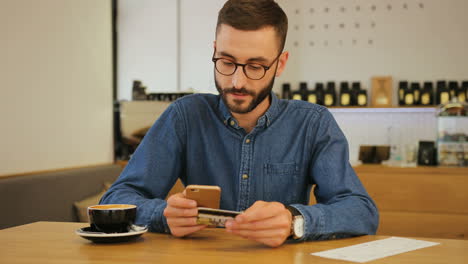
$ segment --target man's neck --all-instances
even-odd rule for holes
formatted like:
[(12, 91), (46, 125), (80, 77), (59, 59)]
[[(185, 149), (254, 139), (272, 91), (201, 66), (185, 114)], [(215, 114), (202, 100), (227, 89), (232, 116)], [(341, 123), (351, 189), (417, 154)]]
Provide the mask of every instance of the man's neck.
[(243, 114), (235, 113), (231, 113), (234, 118), (239, 122), (239, 126), (243, 128), (248, 133), (250, 133), (256, 125), (258, 120), (268, 109), (271, 103), (271, 95), (266, 98), (254, 109), (250, 112)]

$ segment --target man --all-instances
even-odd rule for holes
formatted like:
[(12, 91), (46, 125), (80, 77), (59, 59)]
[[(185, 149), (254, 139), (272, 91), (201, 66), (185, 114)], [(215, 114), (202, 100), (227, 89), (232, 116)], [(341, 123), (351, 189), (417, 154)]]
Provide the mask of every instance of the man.
[[(297, 241), (328, 239), (375, 233), (378, 223), (378, 213), (375, 205), (364, 189), (349, 163), (347, 141), (330, 113), (323, 107), (301, 101), (279, 100), (272, 92), (274, 79), (284, 71), (289, 54), (283, 50), (287, 32), (287, 18), (282, 9), (272, 0), (229, 0), (219, 12), (213, 56), (215, 80), (219, 95), (198, 94), (182, 98), (173, 103), (157, 121), (147, 134), (120, 177), (102, 199), (102, 203), (128, 203), (138, 205), (137, 223), (147, 225), (153, 232), (167, 232), (178, 237), (186, 236), (207, 227), (196, 223), (197, 210), (196, 202), (185, 198), (184, 192), (168, 197), (167, 203), (163, 199), (179, 177), (185, 185), (192, 184), (216, 185), (222, 188), (221, 209), (245, 211), (232, 221), (226, 222), (226, 231), (274, 247), (281, 245), (288, 239)], [(307, 206), (311, 185), (316, 185), (314, 191), (318, 204)]]

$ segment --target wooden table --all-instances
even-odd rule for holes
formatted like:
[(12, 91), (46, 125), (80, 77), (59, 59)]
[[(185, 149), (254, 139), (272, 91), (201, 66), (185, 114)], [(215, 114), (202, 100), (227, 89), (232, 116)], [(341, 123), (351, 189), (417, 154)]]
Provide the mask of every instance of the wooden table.
[[(95, 244), (76, 235), (75, 230), (87, 225), (82, 223), (40, 222), (31, 224), (0, 230), (0, 263), (104, 263), (200, 263), (204, 264), (215, 263), (239, 263), (243, 264), (252, 263), (293, 263), (297, 264), (306, 263), (351, 263), (351, 262), (332, 260), (310, 255), (310, 253), (331, 249), (387, 238), (386, 236), (366, 236), (348, 239), (316, 242), (293, 243), (284, 245), (278, 248), (271, 248), (226, 233), (221, 229), (208, 229), (197, 233), (189, 238), (182, 239), (163, 234), (146, 233), (133, 242), (114, 244)], [(436, 239), (428, 239), (423, 240), (442, 243), (439, 245), (377, 260), (369, 263), (403, 263), (407, 264), (456, 263), (468, 263), (468, 241), (464, 240)]]

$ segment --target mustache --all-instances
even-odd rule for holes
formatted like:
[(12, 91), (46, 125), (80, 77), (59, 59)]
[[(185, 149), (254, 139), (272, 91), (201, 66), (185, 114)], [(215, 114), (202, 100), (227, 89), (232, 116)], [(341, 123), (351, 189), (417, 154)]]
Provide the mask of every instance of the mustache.
[(255, 93), (244, 88), (239, 89), (233, 88), (225, 88), (227, 89), (223, 89), (223, 94), (233, 93), (247, 95), (255, 96)]

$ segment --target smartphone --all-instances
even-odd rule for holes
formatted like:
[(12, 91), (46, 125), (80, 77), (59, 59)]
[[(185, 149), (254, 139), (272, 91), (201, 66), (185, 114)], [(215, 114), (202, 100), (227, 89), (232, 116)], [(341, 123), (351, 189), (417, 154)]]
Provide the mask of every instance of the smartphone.
[(208, 208), (219, 209), (220, 204), (221, 190), (220, 186), (200, 185), (188, 185), (185, 190), (186, 194), (185, 195), (187, 199), (195, 200), (197, 203), (197, 207), (203, 207)]

